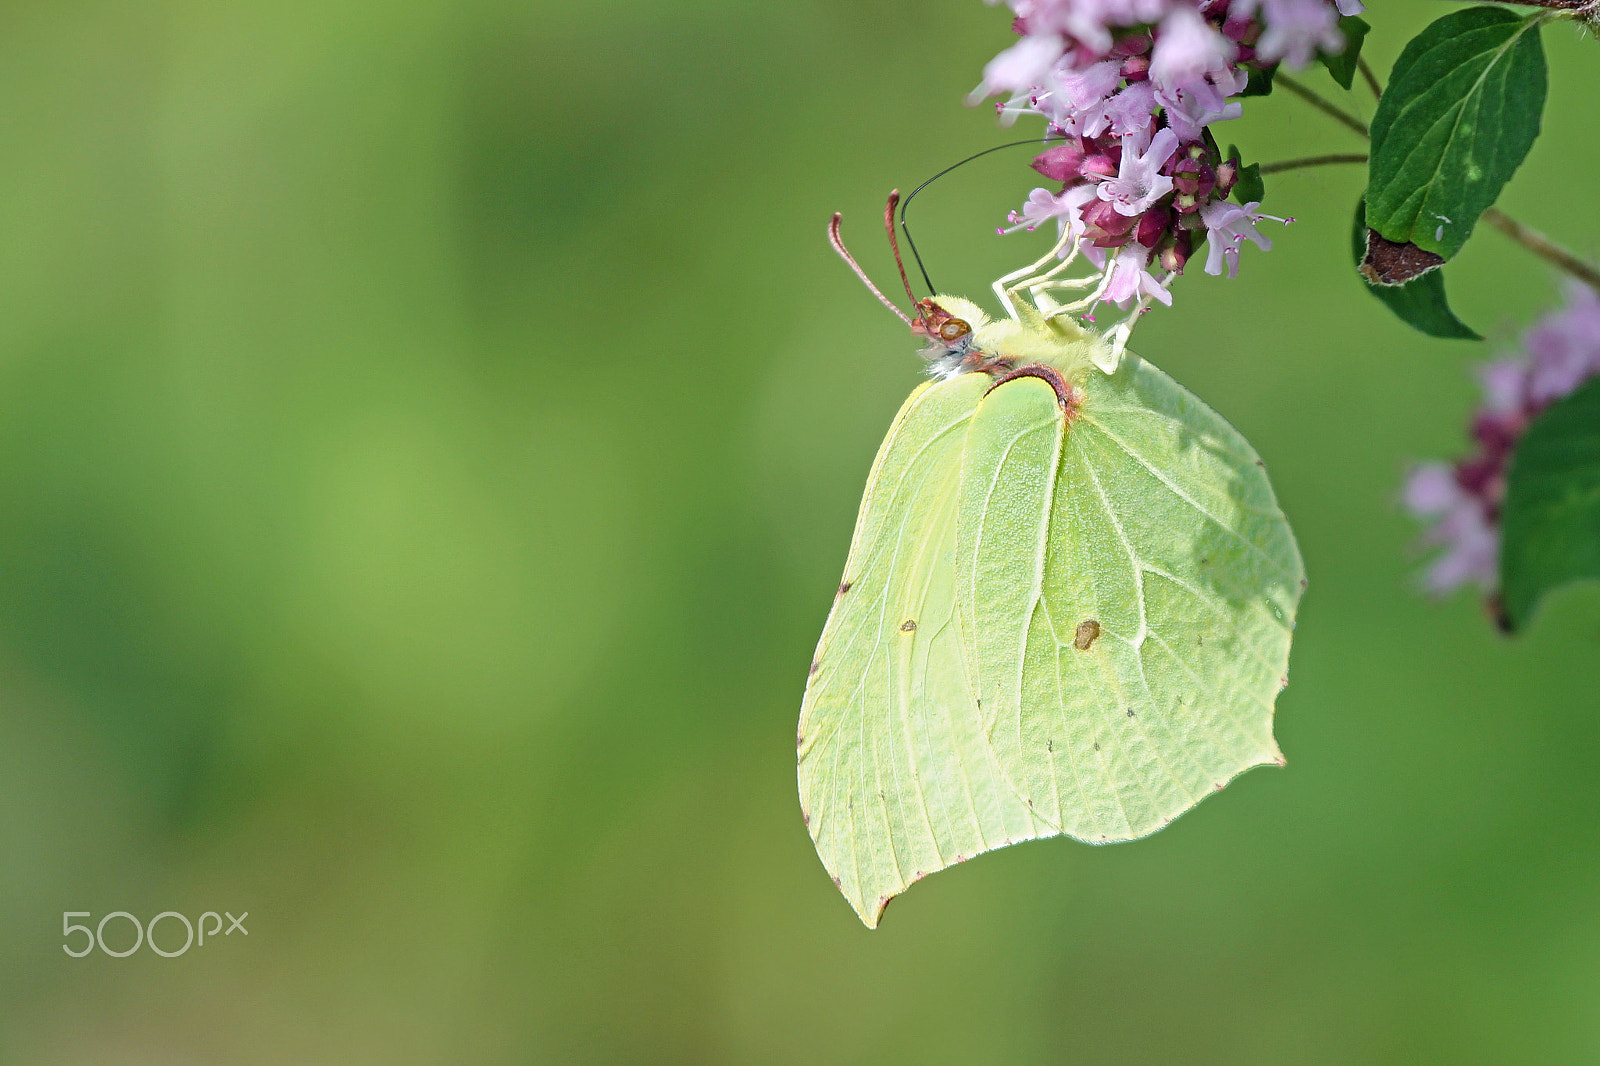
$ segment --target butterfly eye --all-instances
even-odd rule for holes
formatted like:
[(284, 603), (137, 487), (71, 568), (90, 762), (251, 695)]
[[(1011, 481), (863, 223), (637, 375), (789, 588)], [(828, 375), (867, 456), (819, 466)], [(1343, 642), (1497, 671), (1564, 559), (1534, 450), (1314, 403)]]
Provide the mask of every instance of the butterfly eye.
[(952, 317), (939, 326), (939, 334), (942, 341), (953, 342), (970, 333), (972, 328), (964, 321)]

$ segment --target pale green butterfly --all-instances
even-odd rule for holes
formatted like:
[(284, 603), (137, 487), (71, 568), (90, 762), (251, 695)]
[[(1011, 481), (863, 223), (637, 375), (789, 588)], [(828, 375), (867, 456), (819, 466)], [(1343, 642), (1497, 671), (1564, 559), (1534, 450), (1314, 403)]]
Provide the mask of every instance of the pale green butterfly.
[[(871, 468), (844, 573), (809, 672), (797, 737), (801, 809), (823, 864), (864, 923), (873, 928), (889, 900), (926, 875), (1003, 845), (1060, 834), (1095, 843), (1131, 840), (1155, 832), (1245, 769), (1284, 761), (1273, 736), (1274, 700), (1285, 683), (1291, 635), (1305, 576), (1296, 543), (1256, 452), (1230, 424), (1160, 370), (1078, 324), (1054, 307), (1037, 275), (1007, 286), (1013, 275), (995, 285), (1012, 317), (993, 322), (972, 301), (945, 295), (915, 302), (936, 379), (915, 388), (897, 415)], [(835, 215), (829, 237), (868, 286), (893, 309), (842, 246)]]

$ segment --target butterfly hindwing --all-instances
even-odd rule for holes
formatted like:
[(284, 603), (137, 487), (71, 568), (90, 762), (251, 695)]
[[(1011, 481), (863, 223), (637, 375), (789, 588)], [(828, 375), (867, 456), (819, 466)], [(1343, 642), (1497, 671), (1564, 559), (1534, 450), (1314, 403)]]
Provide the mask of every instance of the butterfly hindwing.
[[(1002, 384), (981, 403), (973, 419), (962, 490), (957, 553), (962, 612), (971, 617), (972, 681), (992, 750), (1025, 804), (1058, 832), (1095, 842), (1131, 839), (1157, 830), (1244, 769), (1281, 759), (1272, 735), (1272, 703), (1286, 673), (1289, 637), (1303, 577), (1298, 552), (1257, 456), (1236, 430), (1162, 372), (1130, 355), (1114, 375), (1087, 374), (1082, 402), (1068, 421), (1048, 383), (1026, 377)], [(1047, 426), (1060, 434), (1052, 461)]]

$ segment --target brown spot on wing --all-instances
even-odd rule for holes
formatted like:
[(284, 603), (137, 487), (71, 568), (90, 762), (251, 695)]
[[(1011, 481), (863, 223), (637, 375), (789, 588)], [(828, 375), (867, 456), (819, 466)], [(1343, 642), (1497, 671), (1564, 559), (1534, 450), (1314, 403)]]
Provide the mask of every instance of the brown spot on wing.
[(836, 596), (842, 596), (848, 592), (852, 586), (852, 582), (846, 581), (840, 584), (837, 589)]
[(906, 619), (899, 628), (901, 632), (908, 633), (914, 632), (917, 628), (917, 622), (913, 619)]
[(1073, 643), (1075, 648), (1080, 651), (1088, 651), (1100, 635), (1100, 625), (1096, 619), (1086, 619), (1078, 624), (1075, 631)]

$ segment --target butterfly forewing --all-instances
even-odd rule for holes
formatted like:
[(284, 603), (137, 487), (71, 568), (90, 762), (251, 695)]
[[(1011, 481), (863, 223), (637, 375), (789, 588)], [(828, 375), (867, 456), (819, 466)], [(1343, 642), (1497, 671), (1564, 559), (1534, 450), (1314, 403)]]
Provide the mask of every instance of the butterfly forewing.
[(870, 927), (890, 899), (920, 877), (988, 849), (1054, 830), (1027, 811), (994, 758), (969, 686), (967, 657), (956, 612), (956, 516), (961, 469), (971, 415), (991, 381), (981, 374), (919, 387), (904, 406), (880, 449), (864, 498), (843, 580), (816, 652), (802, 707), (798, 744), (801, 803), (820, 857), (848, 900)]

